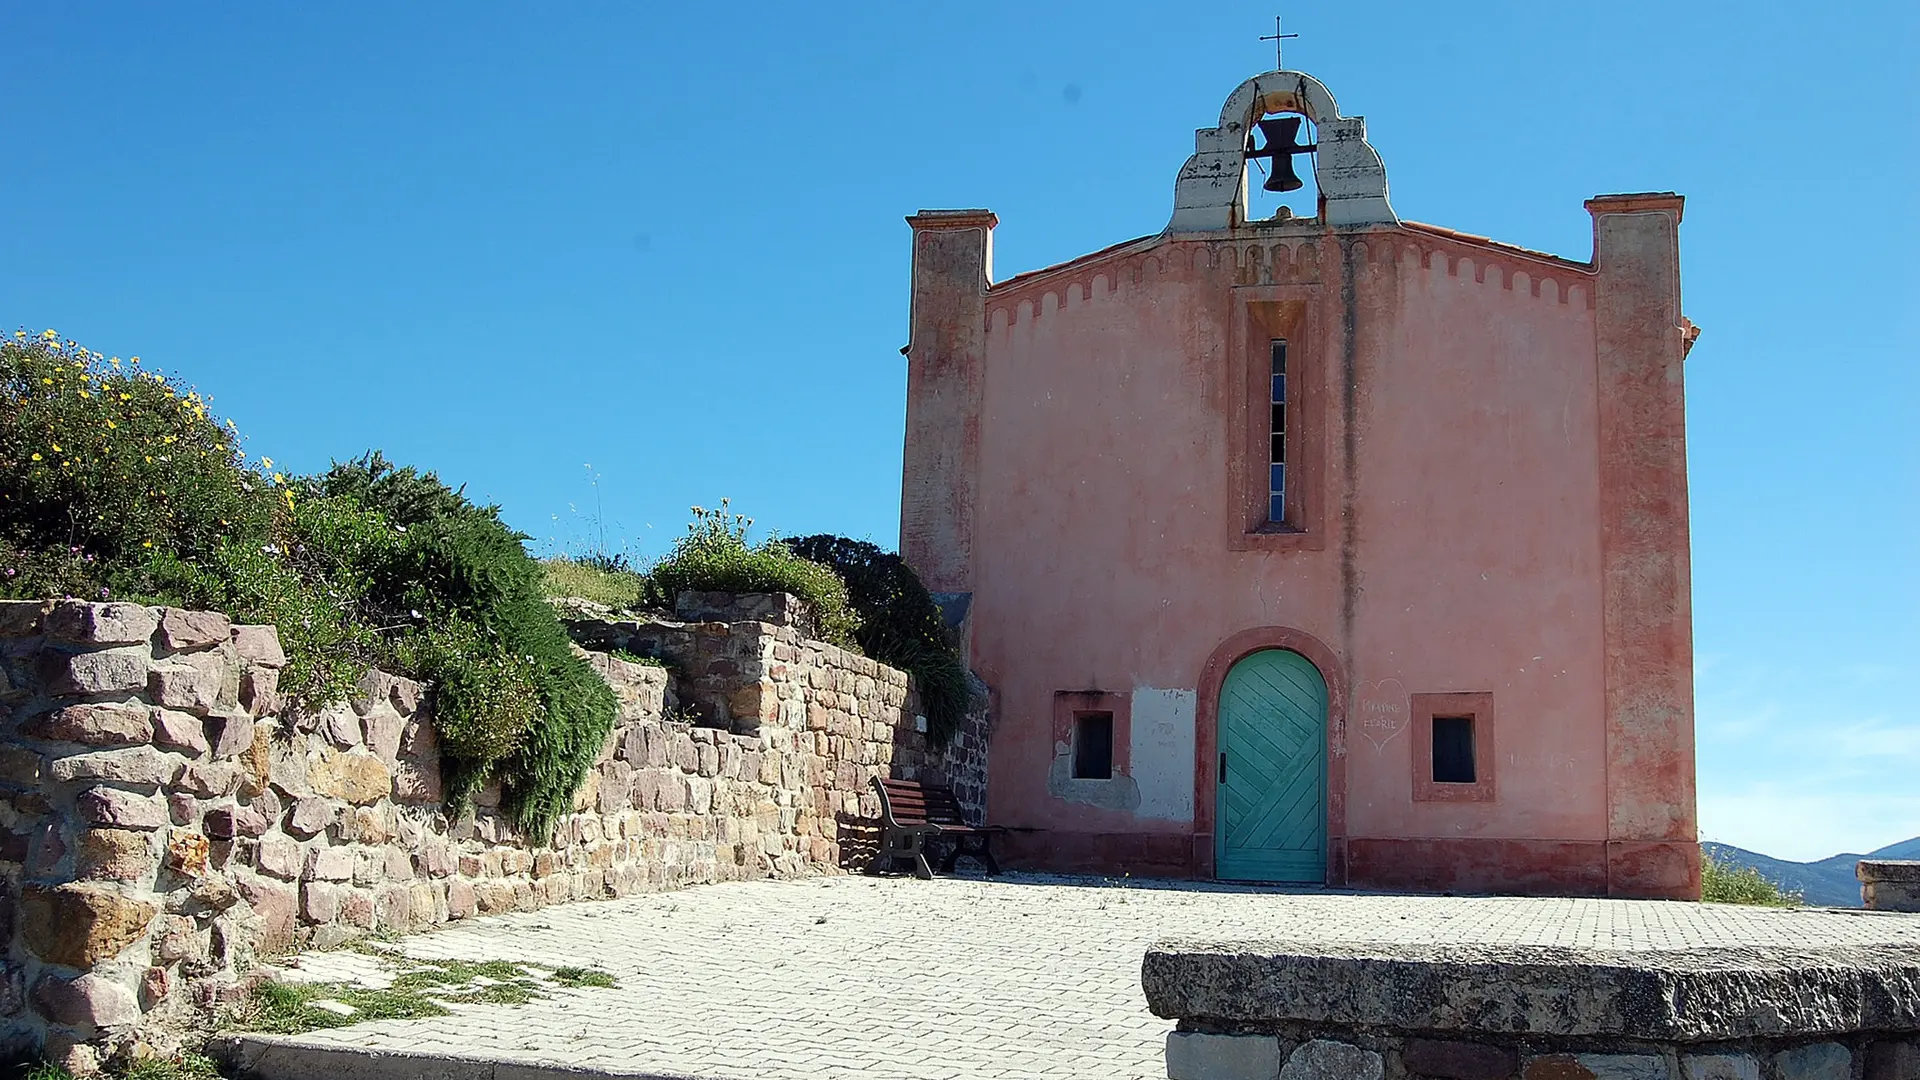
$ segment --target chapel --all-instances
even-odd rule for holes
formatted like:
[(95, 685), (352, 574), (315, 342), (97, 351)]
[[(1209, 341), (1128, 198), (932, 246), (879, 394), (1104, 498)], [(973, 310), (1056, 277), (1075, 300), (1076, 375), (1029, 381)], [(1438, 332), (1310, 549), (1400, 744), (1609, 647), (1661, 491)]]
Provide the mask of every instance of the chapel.
[[(927, 210), (914, 214), (901, 551), (960, 629), (969, 663), (994, 693), (987, 822), (1004, 828), (1004, 863), (1048, 870), (1423, 890), (1697, 898), (1701, 882), (1695, 799), (1688, 513), (1682, 367), (1697, 331), (1681, 312), (1677, 253), (1683, 198), (1666, 192), (1591, 197), (1592, 253), (1564, 258), (1397, 217), (1367, 128), (1309, 74), (1278, 69), (1239, 84), (1178, 174), (1165, 228), (1049, 268), (994, 279), (991, 211)], [(1318, 191), (1304, 212), (1253, 213), (1250, 185), (1263, 192)]]

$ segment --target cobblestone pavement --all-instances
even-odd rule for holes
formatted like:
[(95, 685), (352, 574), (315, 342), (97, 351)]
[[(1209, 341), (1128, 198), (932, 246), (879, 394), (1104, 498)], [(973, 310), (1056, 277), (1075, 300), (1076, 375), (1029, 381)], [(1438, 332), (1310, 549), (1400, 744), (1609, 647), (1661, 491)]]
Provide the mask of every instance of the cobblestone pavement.
[[(368, 1023), (296, 1037), (303, 1048), (348, 1047), (635, 1074), (770, 1080), (1078, 1077), (1123, 1080), (1164, 1077), (1163, 1041), (1172, 1024), (1147, 1012), (1138, 981), (1143, 952), (1159, 938), (1250, 939), (1418, 944), (1480, 943), (1636, 950), (1723, 946), (1920, 945), (1920, 917), (1822, 910), (1782, 911), (1646, 901), (1438, 897), (1249, 889), (1191, 883), (1171, 885), (1009, 874), (996, 880), (833, 878), (724, 884), (472, 921), (403, 940), (404, 952), (422, 958), (519, 961), (548, 966), (595, 964), (618, 977), (617, 988), (566, 990), (522, 1006), (464, 1005), (448, 1018)], [(361, 953), (341, 951), (303, 956), (301, 977), (338, 980), (368, 974), (376, 963)]]

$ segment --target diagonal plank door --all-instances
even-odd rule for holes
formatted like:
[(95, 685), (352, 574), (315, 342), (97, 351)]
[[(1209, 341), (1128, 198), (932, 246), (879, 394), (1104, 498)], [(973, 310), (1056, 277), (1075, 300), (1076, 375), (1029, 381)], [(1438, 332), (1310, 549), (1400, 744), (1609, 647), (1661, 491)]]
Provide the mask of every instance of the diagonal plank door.
[(1222, 879), (1321, 883), (1325, 879), (1326, 685), (1318, 670), (1301, 655), (1283, 650), (1265, 650), (1241, 659), (1228, 673), (1221, 691), (1217, 728), (1224, 773), (1217, 787), (1216, 876)]

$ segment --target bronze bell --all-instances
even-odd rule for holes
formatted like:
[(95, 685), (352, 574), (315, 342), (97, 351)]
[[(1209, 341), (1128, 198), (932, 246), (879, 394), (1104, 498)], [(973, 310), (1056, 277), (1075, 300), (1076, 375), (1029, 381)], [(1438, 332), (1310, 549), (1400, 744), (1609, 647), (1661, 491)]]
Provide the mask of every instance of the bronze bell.
[(1295, 155), (1312, 152), (1317, 149), (1317, 144), (1299, 144), (1297, 140), (1302, 118), (1297, 115), (1258, 120), (1257, 126), (1264, 137), (1265, 145), (1257, 150), (1250, 134), (1245, 155), (1247, 159), (1266, 158), (1270, 160), (1270, 173), (1262, 188), (1271, 192), (1286, 192), (1299, 189), (1305, 185), (1292, 168), (1292, 159)]

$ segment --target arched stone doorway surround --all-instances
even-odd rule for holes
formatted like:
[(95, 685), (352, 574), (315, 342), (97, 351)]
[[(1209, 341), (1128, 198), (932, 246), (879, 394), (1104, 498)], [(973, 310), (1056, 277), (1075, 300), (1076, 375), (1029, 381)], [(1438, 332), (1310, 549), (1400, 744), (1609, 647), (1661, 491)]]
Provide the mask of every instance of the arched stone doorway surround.
[(1301, 655), (1318, 669), (1327, 687), (1327, 862), (1326, 885), (1345, 886), (1347, 882), (1345, 808), (1347, 783), (1346, 726), (1348, 683), (1334, 650), (1312, 635), (1290, 627), (1268, 626), (1240, 631), (1221, 643), (1208, 658), (1199, 679), (1196, 707), (1194, 827), (1193, 855), (1197, 877), (1215, 877), (1214, 837), (1216, 806), (1219, 701), (1227, 673), (1239, 660), (1264, 649), (1282, 649)]

